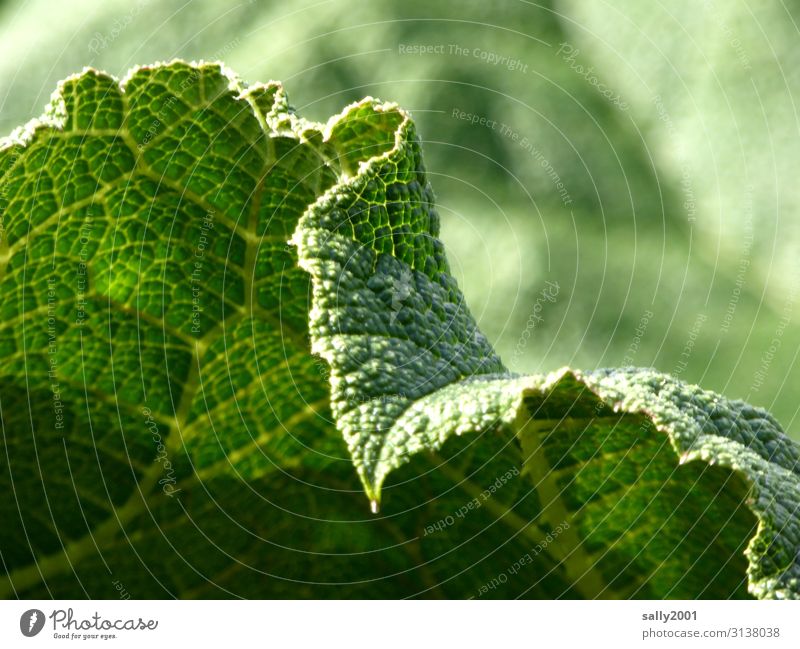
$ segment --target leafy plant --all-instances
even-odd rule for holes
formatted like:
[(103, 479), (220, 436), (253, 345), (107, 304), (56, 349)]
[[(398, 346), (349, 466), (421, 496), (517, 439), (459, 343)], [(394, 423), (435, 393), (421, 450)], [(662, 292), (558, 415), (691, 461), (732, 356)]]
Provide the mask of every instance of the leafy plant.
[[(176, 62), (134, 69), (122, 82), (90, 69), (61, 83), (43, 118), (17, 131), (0, 146), (1, 281), (0, 400), (4, 444), (0, 540), (4, 596), (113, 597), (120, 586), (134, 597), (401, 597), (794, 597), (800, 594), (799, 451), (768, 413), (642, 368), (518, 377), (508, 372), (474, 322), (450, 273), (413, 123), (401, 108), (367, 98), (320, 125), (295, 116), (277, 82), (246, 87), (222, 66)], [(377, 513), (370, 516), (361, 489)]]

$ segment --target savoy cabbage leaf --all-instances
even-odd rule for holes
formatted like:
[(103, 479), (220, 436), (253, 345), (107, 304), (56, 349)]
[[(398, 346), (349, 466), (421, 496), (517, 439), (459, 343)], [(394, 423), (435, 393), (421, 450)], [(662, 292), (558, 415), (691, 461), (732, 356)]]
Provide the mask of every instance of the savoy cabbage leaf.
[[(246, 86), (221, 65), (173, 63), (136, 68), (122, 82), (90, 69), (61, 83), (43, 118), (13, 133), (0, 147), (0, 357), (0, 409), (3, 437), (0, 549), (3, 596), (110, 597), (122, 590), (134, 597), (401, 597), (796, 597), (799, 593), (798, 450), (769, 414), (645, 369), (527, 376), (511, 375), (478, 329), (451, 274), (438, 234), (439, 224), (413, 123), (399, 107), (367, 98), (320, 125), (295, 116), (279, 83)], [(366, 509), (361, 488), (372, 501), (377, 517)]]

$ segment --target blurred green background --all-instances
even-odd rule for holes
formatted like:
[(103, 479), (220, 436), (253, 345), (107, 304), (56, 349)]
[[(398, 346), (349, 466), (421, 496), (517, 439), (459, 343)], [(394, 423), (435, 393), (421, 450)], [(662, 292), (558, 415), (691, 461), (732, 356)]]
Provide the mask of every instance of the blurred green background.
[(421, 1), (223, 2), (219, 0), (79, 1), (0, 1), (0, 132), (6, 133), (40, 113), (59, 79), (90, 65), (121, 76), (133, 65), (174, 58), (223, 60), (247, 82), (282, 79), (298, 112), (321, 121), (366, 94), (397, 102), (411, 110), (417, 122), (442, 217), (443, 236), (454, 271), (481, 326), (513, 371), (547, 371), (566, 365), (584, 368), (623, 365), (652, 366), (713, 390), (769, 408), (797, 439), (800, 332), (800, 173), (800, 47), (800, 5), (796, 2), (676, 0), (667, 4), (619, 0), (609, 2)]

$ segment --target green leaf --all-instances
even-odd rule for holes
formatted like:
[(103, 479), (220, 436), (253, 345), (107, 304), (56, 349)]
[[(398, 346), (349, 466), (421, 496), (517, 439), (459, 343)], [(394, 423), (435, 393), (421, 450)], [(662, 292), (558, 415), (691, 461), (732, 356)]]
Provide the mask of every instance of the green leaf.
[(409, 436), (393, 427), (398, 418), (418, 399), (465, 376), (503, 371), (502, 364), (478, 329), (450, 272), (439, 237), (439, 220), (421, 161), (419, 145), (411, 122), (406, 116), (399, 126), (391, 150), (366, 162), (354, 178), (344, 181), (320, 198), (300, 221), (293, 242), (297, 244), (301, 266), (313, 277), (313, 305), (309, 316), (313, 350), (331, 365), (331, 404), (338, 425), (345, 438), (368, 495), (377, 502), (384, 477), (410, 453), (440, 446), (449, 430), (434, 429)]
[[(115, 597), (122, 589), (134, 597), (407, 597), (669, 597), (798, 596), (798, 450), (768, 414), (642, 369), (523, 377), (509, 374), (476, 326), (448, 269), (413, 122), (399, 107), (366, 98), (321, 125), (296, 117), (278, 83), (248, 87), (219, 65), (172, 63), (134, 69), (121, 83), (92, 69), (62, 82), (43, 118), (18, 131), (0, 145), (0, 358), (0, 414), (4, 445), (0, 475), (1, 595)], [(384, 516), (368, 516), (355, 474), (375, 504), (387, 492)]]
[(736, 581), (734, 566), (745, 550), (750, 592), (758, 596), (797, 597), (800, 571), (797, 564), (800, 451), (766, 412), (680, 382), (648, 369), (594, 371), (585, 375), (563, 371), (547, 377), (498, 377), (472, 378), (438, 391), (413, 406), (396, 424), (412, 435), (421, 429), (438, 428), (466, 432), (500, 424), (511, 426), (521, 441), (526, 472), (543, 500), (541, 519), (553, 528), (567, 521), (578, 536), (566, 565), (572, 568), (575, 583), (593, 583), (592, 592), (630, 596), (648, 589), (657, 597), (731, 596), (745, 585)]
[(57, 573), (94, 550), (96, 541), (127, 535), (153, 504), (222, 475), (243, 484), (300, 466), (322, 467), (341, 461), (342, 450), (329, 429), (327, 374), (307, 351), (307, 279), (286, 242), (304, 209), (373, 150), (371, 123), (357, 131), (347, 124), (371, 112), (369, 100), (353, 107), (324, 127), (292, 116), (281, 87), (274, 83), (246, 88), (231, 73), (217, 66), (176, 63), (134, 69), (122, 83), (90, 69), (61, 83), (43, 118), (15, 132), (1, 147), (3, 236), (0, 257), (2, 301), (0, 397), (6, 453), (2, 474), (2, 517), (0, 545), (4, 567), (13, 577), (4, 590), (37, 582), (51, 565)]
[[(449, 273), (438, 237), (438, 223), (412, 126), (405, 123), (393, 150), (364, 164), (358, 176), (333, 188), (302, 217), (295, 235), (301, 265), (313, 278), (313, 301), (309, 319), (313, 350), (331, 363), (331, 405), (368, 495), (377, 504), (386, 475), (418, 453), (438, 450), (450, 436), (509, 426), (521, 440), (525, 464), (551, 498), (542, 509), (562, 511), (550, 525), (581, 519), (576, 542), (588, 571), (600, 555), (637, 556), (625, 544), (658, 538), (656, 551), (643, 551), (648, 562), (613, 563), (620, 571), (594, 579), (588, 593), (598, 597), (617, 581), (638, 594), (645, 582), (658, 593), (687, 596), (716, 589), (715, 580), (736, 572), (726, 565), (743, 551), (753, 514), (759, 528), (747, 547), (749, 587), (752, 594), (785, 597), (799, 594), (797, 550), (800, 545), (798, 449), (769, 414), (644, 369), (592, 373), (581, 379), (512, 376), (506, 372), (465, 307), (463, 297)], [(727, 469), (698, 469), (676, 471), (687, 460)], [(676, 575), (668, 559), (676, 552), (685, 555)], [(590, 408), (580, 395), (587, 388), (599, 397)], [(732, 596), (741, 584), (729, 583), (721, 591)]]

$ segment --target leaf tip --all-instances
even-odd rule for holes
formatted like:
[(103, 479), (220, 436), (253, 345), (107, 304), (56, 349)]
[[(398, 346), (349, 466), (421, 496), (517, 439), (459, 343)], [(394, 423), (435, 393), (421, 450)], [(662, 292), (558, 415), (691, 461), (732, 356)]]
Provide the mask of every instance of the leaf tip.
[(361, 478), (365, 494), (369, 500), (370, 504), (370, 509), (373, 514), (378, 514), (380, 510), (381, 498), (381, 492), (382, 480), (369, 475), (364, 472), (363, 469), (359, 469), (359, 474)]
[(364, 485), (365, 493), (370, 503), (370, 509), (373, 514), (379, 513), (381, 501), (381, 487), (380, 483), (369, 481), (364, 481)]

